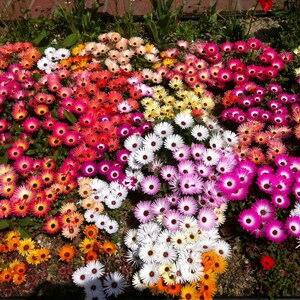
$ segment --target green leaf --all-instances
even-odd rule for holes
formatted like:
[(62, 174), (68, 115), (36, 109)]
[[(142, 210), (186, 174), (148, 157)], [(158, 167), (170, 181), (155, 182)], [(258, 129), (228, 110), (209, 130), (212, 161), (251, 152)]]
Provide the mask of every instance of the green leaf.
[(43, 41), (47, 39), (48, 37), (47, 31), (44, 28), (37, 37), (33, 40), (33, 44), (35, 44), (37, 46), (41, 45)]
[(22, 227), (19, 227), (17, 228), (20, 233), (22, 239), (23, 238), (31, 238), (31, 237), (30, 233), (26, 229)]
[(39, 82), (37, 81), (41, 78), (41, 74), (37, 73), (34, 73), (32, 76), (32, 77), (35, 82)]
[(66, 110), (64, 110), (64, 114), (67, 119), (73, 124), (77, 122), (77, 120), (75, 116), (71, 113)]
[(8, 155), (6, 151), (4, 155), (0, 157), (0, 164), (7, 164), (8, 160)]
[(71, 34), (67, 36), (64, 40), (62, 44), (65, 46), (63, 47), (69, 48), (76, 44), (78, 42), (79, 38), (80, 37), (78, 33), (71, 33)]
[(18, 222), (18, 224), (20, 227), (27, 226), (32, 226), (36, 224), (30, 217), (26, 217), (22, 219)]
[(2, 230), (8, 228), (10, 226), (10, 222), (7, 220), (0, 220), (0, 230)]

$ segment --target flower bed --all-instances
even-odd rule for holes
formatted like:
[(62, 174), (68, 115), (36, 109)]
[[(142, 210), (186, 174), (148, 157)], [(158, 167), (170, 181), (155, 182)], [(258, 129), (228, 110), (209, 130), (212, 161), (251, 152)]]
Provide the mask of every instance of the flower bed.
[[(187, 299), (210, 299), (217, 293), (218, 281), (226, 271), (233, 247), (222, 237), (219, 229), (226, 220), (231, 203), (243, 203), (243, 209), (235, 216), (241, 227), (256, 237), (277, 244), (287, 241), (294, 241), (300, 237), (300, 164), (298, 140), (300, 136), (300, 118), (299, 95), (290, 90), (284, 78), (297, 82), (293, 67), (295, 56), (286, 52), (280, 53), (256, 39), (218, 45), (213, 43), (178, 41), (176, 47), (160, 52), (155, 46), (138, 37), (127, 39), (114, 32), (100, 35), (98, 41), (75, 46), (72, 50), (48, 47), (42, 54), (30, 43), (8, 44), (0, 48), (1, 157), (0, 174), (0, 224), (1, 232), (0, 257), (1, 261), (0, 286), (6, 296), (18, 295), (27, 296), (37, 291), (43, 282), (74, 284), (77, 292), (87, 299), (104, 299), (135, 291)], [(260, 262), (265, 270), (273, 270), (275, 260), (266, 254)]]

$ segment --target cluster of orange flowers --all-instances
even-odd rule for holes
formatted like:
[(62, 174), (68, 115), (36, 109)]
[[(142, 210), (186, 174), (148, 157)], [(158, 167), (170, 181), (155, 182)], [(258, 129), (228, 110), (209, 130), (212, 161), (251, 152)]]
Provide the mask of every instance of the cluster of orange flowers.
[[(87, 225), (83, 232), (85, 236), (79, 245), (79, 249), (85, 256), (85, 262), (87, 263), (94, 260), (94, 261), (98, 259), (100, 254), (107, 253), (105, 254), (111, 255), (116, 254), (117, 251), (116, 246), (113, 242), (109, 241), (105, 241), (103, 242), (98, 240), (99, 236), (99, 232), (98, 228), (94, 225)], [(74, 258), (76, 254), (76, 250), (74, 246), (70, 244), (61, 247), (58, 254), (60, 258), (60, 260), (64, 261), (68, 263)]]
[[(47, 261), (51, 258), (50, 251), (45, 248), (36, 248), (34, 241), (30, 238), (21, 238), (19, 231), (10, 231), (5, 238), (1, 240), (0, 247), (0, 253), (6, 253), (16, 251), (25, 258), (26, 262), (33, 265), (39, 265), (39, 264)], [(13, 282), (18, 285), (26, 281), (26, 272), (27, 268), (25, 263), (18, 260), (16, 260), (7, 266), (4, 266), (0, 273), (0, 282)]]
[[(217, 291), (217, 279), (219, 274), (223, 274), (227, 268), (227, 261), (224, 257), (219, 255), (214, 251), (210, 251), (202, 253), (203, 274), (201, 277), (199, 282), (193, 282), (189, 284), (184, 284), (184, 285), (177, 283), (170, 284), (166, 284), (162, 277), (155, 285), (149, 287), (153, 294), (165, 294), (173, 297), (177, 296), (182, 300), (196, 300), (203, 299), (208, 300), (213, 299), (213, 297)], [(165, 268), (168, 268), (167, 264)]]
[(291, 129), (286, 126), (271, 126), (271, 125), (266, 128), (264, 123), (257, 121), (249, 121), (239, 125), (237, 130), (238, 134), (238, 143), (235, 147), (236, 153), (243, 159), (248, 159), (257, 165), (263, 164), (267, 161), (271, 162), (280, 154), (287, 154), (287, 148), (283, 140), (291, 135)]
[(13, 59), (14, 60), (19, 60), (20, 65), (25, 69), (31, 69), (34, 65), (41, 57), (41, 55), (39, 51), (36, 47), (34, 47), (32, 43), (28, 42), (25, 43), (21, 42), (17, 42), (19, 43), (11, 44), (6, 44), (0, 47), (0, 70), (4, 70), (9, 66)]

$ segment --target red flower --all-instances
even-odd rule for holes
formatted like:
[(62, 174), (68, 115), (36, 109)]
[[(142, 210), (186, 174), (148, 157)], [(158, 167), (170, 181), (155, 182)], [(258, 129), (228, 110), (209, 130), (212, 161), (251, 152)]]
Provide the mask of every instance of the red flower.
[(261, 264), (265, 270), (270, 270), (274, 267), (275, 263), (275, 260), (270, 256), (263, 256), (261, 260)]
[(273, 0), (258, 0), (258, 1), (260, 4), (262, 8), (265, 12), (267, 12), (272, 8), (273, 4)]

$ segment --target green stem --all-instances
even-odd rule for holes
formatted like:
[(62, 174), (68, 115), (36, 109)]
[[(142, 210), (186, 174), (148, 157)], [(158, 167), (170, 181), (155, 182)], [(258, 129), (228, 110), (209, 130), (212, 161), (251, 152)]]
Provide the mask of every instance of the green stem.
[(248, 36), (250, 32), (251, 28), (253, 24), (255, 12), (258, 6), (258, 3), (260, 2), (257, 1), (255, 6), (253, 10), (253, 12), (250, 18), (249, 29), (248, 27), (247, 36)]

